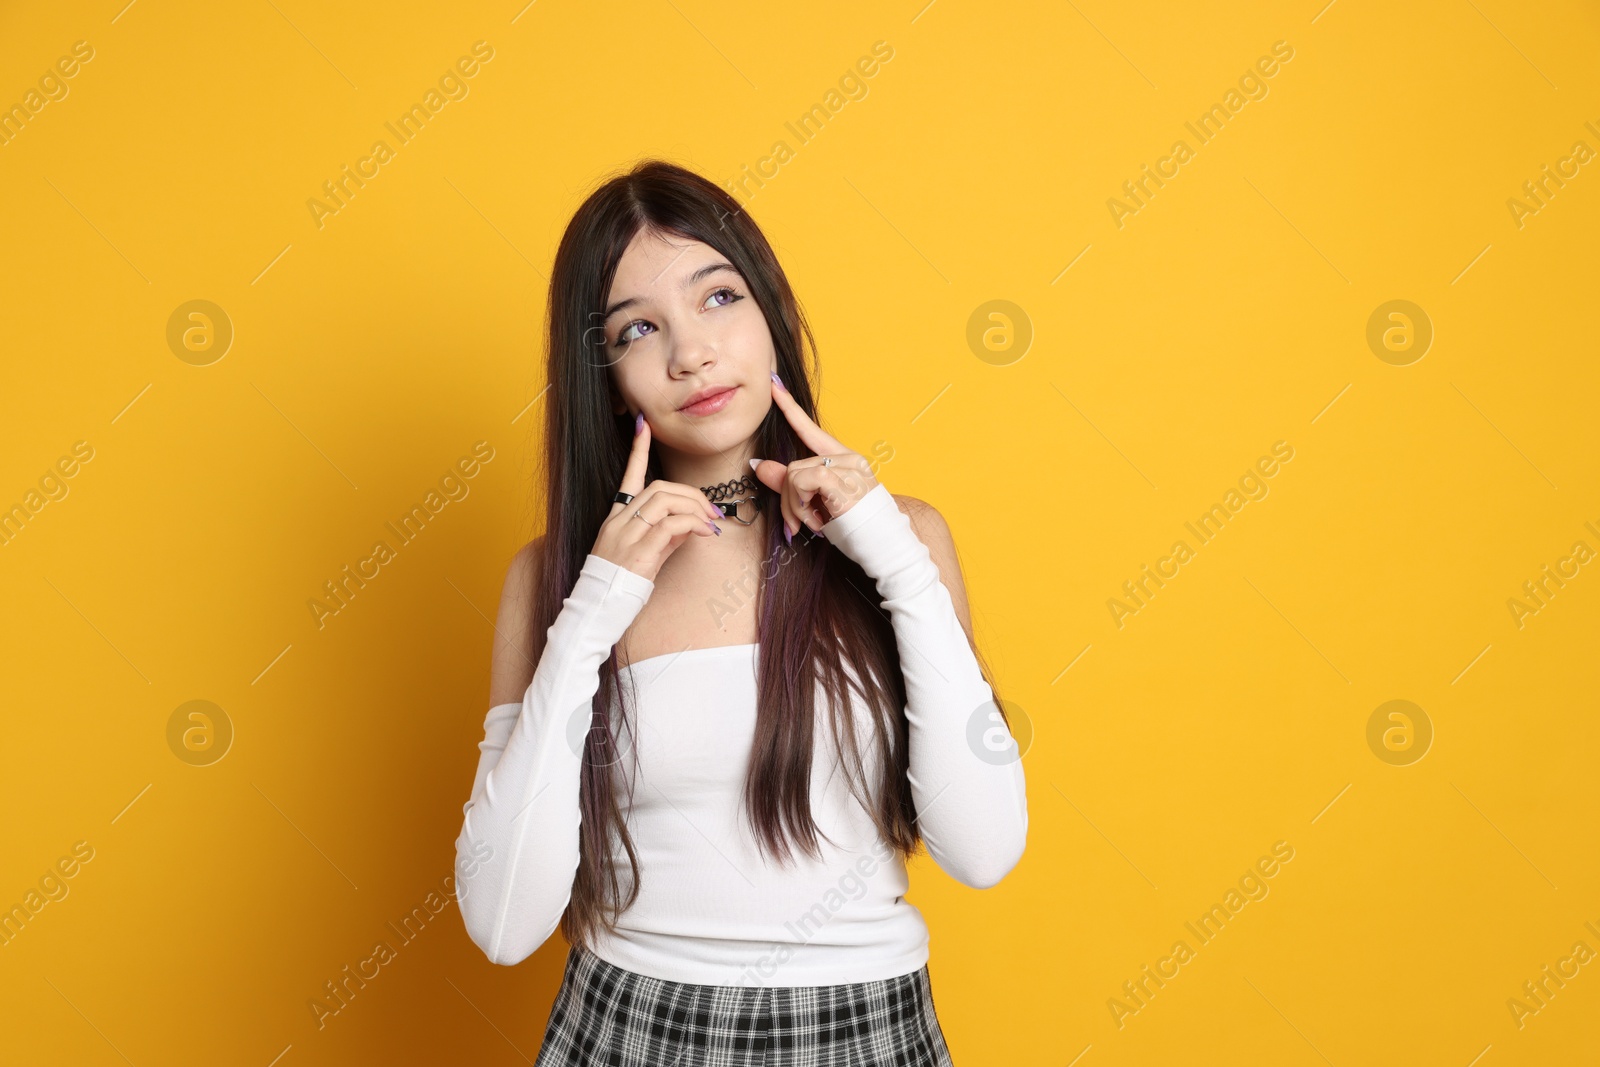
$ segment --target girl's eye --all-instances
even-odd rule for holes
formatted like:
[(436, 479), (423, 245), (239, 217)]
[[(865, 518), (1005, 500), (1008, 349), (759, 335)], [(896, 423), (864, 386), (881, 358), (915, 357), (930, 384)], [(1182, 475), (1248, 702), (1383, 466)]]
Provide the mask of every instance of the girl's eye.
[[(646, 320), (635, 320), (622, 328), (612, 346), (616, 348), (624, 348), (644, 334), (632, 335), (631, 332), (636, 328), (654, 330), (654, 326)], [(706, 304), (715, 307), (725, 307), (745, 297), (730, 287), (723, 286), (715, 290), (708, 296)], [(719, 302), (712, 304), (719, 296), (725, 298)]]
[(722, 294), (727, 294), (727, 300), (714, 306), (727, 306), (738, 300), (745, 298), (730, 287), (720, 287), (712, 292), (708, 298), (707, 303)]
[(625, 347), (638, 338), (629, 336), (629, 332), (636, 327), (654, 327), (649, 323), (639, 319), (629, 323), (621, 329), (613, 347), (620, 348)]

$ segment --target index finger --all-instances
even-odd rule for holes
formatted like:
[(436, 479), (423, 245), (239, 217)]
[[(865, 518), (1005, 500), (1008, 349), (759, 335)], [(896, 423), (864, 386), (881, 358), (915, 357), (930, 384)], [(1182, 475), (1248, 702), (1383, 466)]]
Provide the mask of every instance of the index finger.
[(853, 451), (821, 428), (802, 408), (787, 389), (774, 380), (772, 389), (775, 402), (803, 442), (817, 455), (838, 454)]
[(641, 411), (636, 416), (635, 423), (636, 431), (623, 476), (619, 486), (621, 492), (635, 496), (642, 492), (645, 487), (645, 476), (649, 456), (650, 428)]

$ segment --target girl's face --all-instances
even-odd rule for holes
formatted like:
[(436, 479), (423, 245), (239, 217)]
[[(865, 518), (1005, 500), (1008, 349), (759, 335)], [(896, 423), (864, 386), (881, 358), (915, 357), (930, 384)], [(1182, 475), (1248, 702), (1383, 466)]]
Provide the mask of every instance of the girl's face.
[(640, 229), (623, 253), (609, 294), (602, 323), (614, 411), (643, 412), (651, 427), (653, 443), (682, 453), (706, 455), (737, 450), (748, 442), (772, 405), (770, 376), (776, 369), (776, 355), (767, 321), (744, 279), (722, 253), (699, 241), (646, 229)]

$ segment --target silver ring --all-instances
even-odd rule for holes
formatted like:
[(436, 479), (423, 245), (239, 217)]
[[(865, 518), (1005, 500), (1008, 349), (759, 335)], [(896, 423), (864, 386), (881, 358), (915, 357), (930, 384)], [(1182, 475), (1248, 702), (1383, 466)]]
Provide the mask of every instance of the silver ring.
[(639, 509), (636, 509), (634, 513), (634, 517), (638, 518), (643, 521), (648, 525), (654, 526), (655, 524), (647, 520), (643, 519)]
[(831, 466), (833, 462), (832, 457), (825, 456), (823, 459), (822, 466), (827, 467)]

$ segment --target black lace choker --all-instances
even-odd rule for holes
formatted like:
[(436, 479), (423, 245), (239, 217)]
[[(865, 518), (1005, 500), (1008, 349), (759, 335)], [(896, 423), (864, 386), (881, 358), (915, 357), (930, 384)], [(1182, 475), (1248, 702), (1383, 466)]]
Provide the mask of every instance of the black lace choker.
[[(727, 517), (734, 519), (743, 525), (750, 526), (755, 520), (755, 510), (754, 506), (757, 490), (766, 487), (750, 472), (737, 479), (711, 486), (699, 487), (711, 502), (721, 507)], [(750, 503), (750, 519), (741, 518), (738, 513), (739, 504)]]

